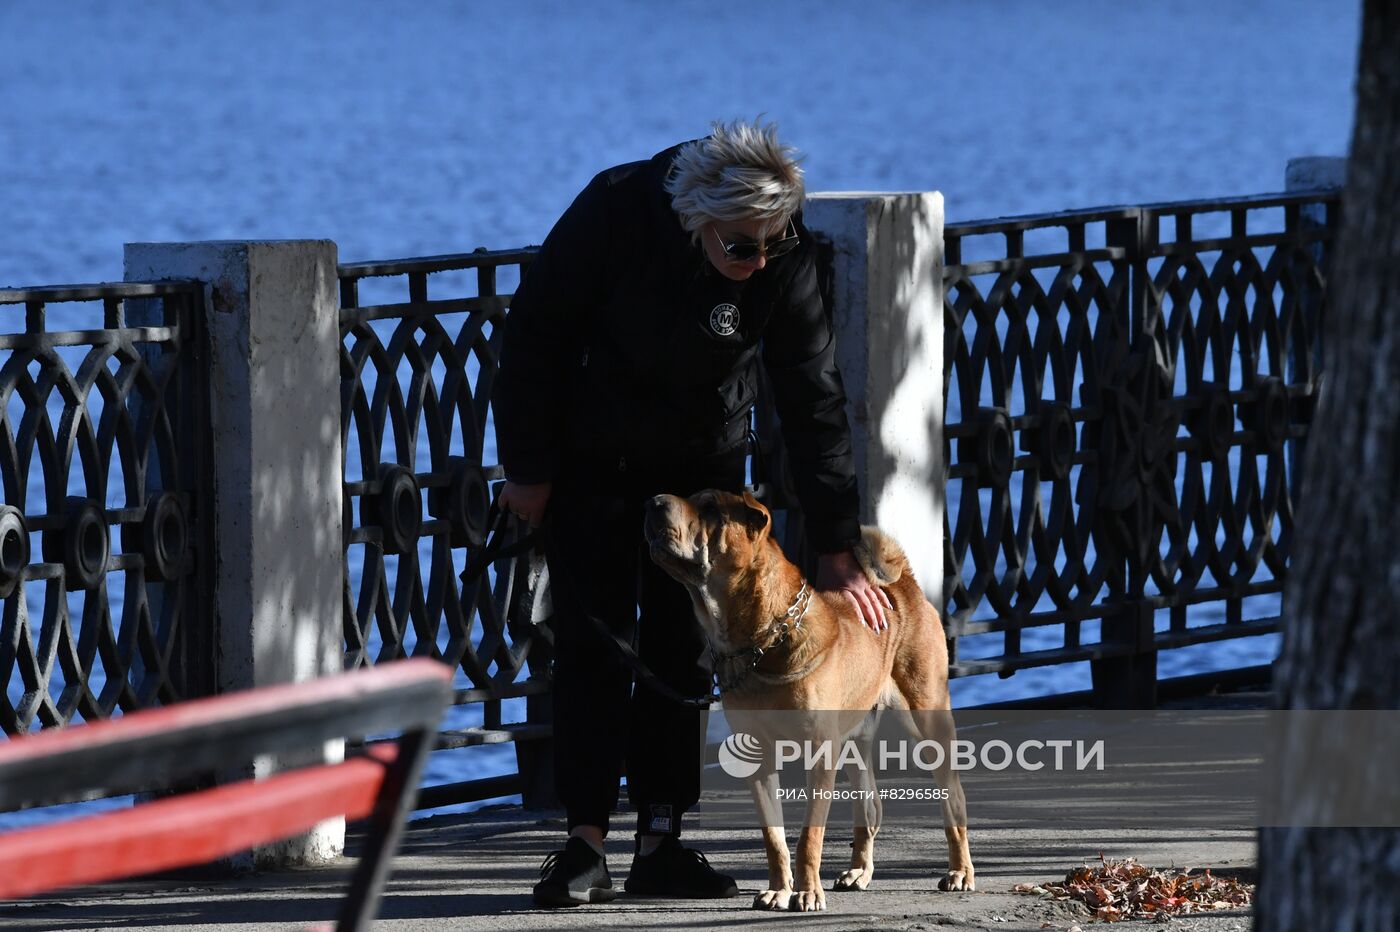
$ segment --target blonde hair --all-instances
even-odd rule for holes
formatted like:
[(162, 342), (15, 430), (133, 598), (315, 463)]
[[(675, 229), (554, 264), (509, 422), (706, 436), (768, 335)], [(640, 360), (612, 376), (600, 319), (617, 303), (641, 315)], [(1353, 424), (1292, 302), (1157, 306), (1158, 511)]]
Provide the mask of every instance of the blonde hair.
[(758, 220), (765, 221), (770, 235), (778, 233), (801, 207), (804, 195), (804, 181), (797, 150), (778, 141), (776, 124), (736, 122), (714, 122), (710, 136), (686, 144), (678, 152), (664, 187), (683, 226), (697, 240), (705, 223)]

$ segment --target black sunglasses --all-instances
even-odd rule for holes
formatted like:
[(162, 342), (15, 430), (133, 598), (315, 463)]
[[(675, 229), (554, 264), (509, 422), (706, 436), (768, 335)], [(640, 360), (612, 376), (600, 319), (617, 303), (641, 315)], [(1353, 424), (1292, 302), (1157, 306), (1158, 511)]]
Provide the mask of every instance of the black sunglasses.
[(787, 228), (791, 233), (771, 242), (763, 243), (745, 239), (727, 241), (720, 237), (718, 231), (711, 228), (725, 256), (729, 261), (740, 262), (751, 261), (761, 253), (768, 259), (774, 259), (789, 253), (799, 245), (800, 239), (796, 233), (794, 223), (790, 220)]

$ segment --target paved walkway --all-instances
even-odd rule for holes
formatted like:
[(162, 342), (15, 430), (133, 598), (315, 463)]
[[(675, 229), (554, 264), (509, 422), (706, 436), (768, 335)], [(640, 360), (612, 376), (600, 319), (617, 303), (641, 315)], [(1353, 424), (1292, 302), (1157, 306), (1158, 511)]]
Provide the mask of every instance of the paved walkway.
[[(544, 856), (559, 843), (563, 823), (557, 814), (512, 808), (411, 823), (375, 928), (395, 932), (426, 930), (605, 929), (730, 930), (780, 923), (812, 930), (928, 929), (1067, 930), (1077, 923), (1088, 928), (1086, 918), (1056, 904), (1009, 892), (1015, 883), (1062, 879), (1065, 870), (1098, 856), (1133, 856), (1152, 866), (1190, 866), (1251, 873), (1255, 862), (1254, 833), (1244, 830), (1168, 835), (1161, 832), (1066, 832), (1051, 821), (1032, 827), (973, 826), (972, 847), (980, 887), (977, 893), (938, 893), (930, 869), (943, 862), (942, 833), (932, 823), (926, 828), (887, 824), (878, 838), (875, 882), (864, 893), (829, 893), (826, 913), (760, 913), (747, 908), (754, 893), (767, 883), (763, 855), (755, 831), (703, 830), (686, 838), (708, 853), (712, 863), (736, 875), (743, 892), (739, 898), (715, 902), (620, 898), (611, 904), (547, 911), (532, 908), (528, 892)], [(217, 880), (168, 879), (128, 883), (0, 905), (0, 929), (33, 931), (122, 929), (257, 930), (295, 929), (331, 917), (346, 876), (348, 862), (331, 868)], [(1206, 932), (1244, 932), (1251, 925), (1247, 911), (1229, 911), (1171, 924), (1173, 929)], [(845, 833), (839, 823), (834, 828), (823, 878), (830, 884), (845, 853)], [(625, 876), (631, 853), (620, 836), (609, 853), (616, 883)], [(1121, 923), (1099, 928), (1146, 930), (1149, 923)]]
[[(562, 843), (562, 814), (507, 807), (410, 823), (375, 928), (387, 932), (498, 932), (576, 929), (736, 930), (778, 923), (805, 930), (892, 930), (979, 929), (1019, 932), (1099, 928), (1139, 932), (1163, 926), (1144, 922), (1090, 925), (1087, 915), (1060, 904), (1010, 892), (1015, 884), (1061, 880), (1067, 870), (1099, 857), (1134, 857), (1149, 867), (1190, 867), (1253, 880), (1256, 852), (1253, 828), (1118, 830), (1066, 829), (1066, 813), (1027, 797), (999, 823), (978, 812), (979, 792), (987, 805), (997, 790), (990, 782), (966, 778), (971, 814), (971, 844), (979, 888), (976, 893), (938, 893), (933, 868), (945, 866), (946, 849), (934, 809), (925, 822), (887, 818), (876, 843), (876, 878), (867, 892), (828, 893), (825, 913), (762, 913), (748, 908), (755, 893), (766, 886), (766, 866), (757, 830), (712, 827), (687, 828), (686, 842), (703, 849), (716, 867), (737, 877), (741, 897), (722, 901), (669, 901), (620, 897), (612, 903), (565, 910), (533, 909), (529, 892), (544, 856)], [(134, 881), (0, 905), (0, 932), (127, 929), (250, 932), (295, 929), (332, 918), (352, 861), (328, 868), (274, 874)], [(1247, 932), (1251, 923), (1248, 910), (1226, 910), (1171, 922), (1176, 932)], [(827, 887), (845, 865), (850, 822), (839, 812), (833, 815), (822, 876)], [(1262, 708), (1267, 696), (1243, 693), (1175, 703), (1176, 708)], [(631, 859), (631, 835), (619, 830), (608, 849), (612, 874), (620, 887)], [(746, 793), (706, 801), (705, 807), (748, 806)]]

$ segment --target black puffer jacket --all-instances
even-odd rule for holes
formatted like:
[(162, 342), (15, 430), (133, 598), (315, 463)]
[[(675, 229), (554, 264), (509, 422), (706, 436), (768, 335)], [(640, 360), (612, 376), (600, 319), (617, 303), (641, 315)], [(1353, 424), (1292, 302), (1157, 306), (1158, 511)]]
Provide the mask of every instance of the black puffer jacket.
[(666, 467), (730, 449), (745, 440), (756, 392), (756, 367), (761, 359), (772, 385), (809, 536), (819, 553), (843, 549), (858, 539), (858, 501), (844, 395), (829, 319), (818, 291), (814, 242), (797, 217), (800, 248), (772, 261), (744, 282), (733, 282), (717, 272), (681, 225), (662, 186), (678, 146), (645, 161), (617, 166), (596, 176), (555, 225), (517, 290), (506, 322), (500, 372), (493, 394), (498, 447), (508, 478), (534, 483), (572, 474), (594, 475), (631, 469), (665, 473)]

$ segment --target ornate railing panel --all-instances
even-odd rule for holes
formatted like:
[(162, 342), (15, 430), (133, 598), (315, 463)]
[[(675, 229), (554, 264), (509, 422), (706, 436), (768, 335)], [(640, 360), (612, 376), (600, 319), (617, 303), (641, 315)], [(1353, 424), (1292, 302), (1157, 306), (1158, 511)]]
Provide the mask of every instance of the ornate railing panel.
[(485, 543), (490, 481), (503, 477), (495, 458), (490, 401), (508, 302), (521, 271), (536, 251), (524, 249), (388, 262), (347, 264), (340, 267), (342, 310), (342, 433), (345, 445), (345, 519), (347, 554), (344, 612), (347, 669), (405, 656), (431, 656), (459, 668), (468, 685), (457, 693), (457, 703), (483, 703), (482, 725), (441, 735), (442, 748), (547, 735), (548, 726), (502, 723), (501, 701), (547, 693), (550, 632), (542, 623), (541, 586), (528, 557), (503, 561), (476, 580), (459, 578)]
[[(1186, 644), (1276, 630), (1276, 600), (1286, 570), (1292, 523), (1293, 456), (1306, 434), (1317, 386), (1318, 325), (1325, 301), (1322, 249), (1335, 229), (1337, 194), (1328, 192), (1085, 211), (957, 225), (946, 228), (947, 615), (956, 676), (1083, 660), (1104, 661)], [(458, 576), (482, 549), (488, 482), (498, 478), (489, 401), (510, 294), (533, 249), (342, 266), (342, 423), (346, 454), (346, 664), (351, 667), (408, 655), (438, 657), (462, 671), (457, 703), (482, 703), (481, 725), (440, 736), (441, 748), (547, 736), (549, 634), (540, 580), (524, 560), (504, 562), (480, 580), (464, 584)], [(501, 703), (529, 696), (527, 721), (502, 724)], [(475, 796), (516, 792), (518, 778), (492, 778)], [(1204, 603), (1214, 607), (1205, 624), (1189, 610)], [(781, 454), (766, 479), (780, 482)]]
[(0, 699), (0, 726), (10, 735), (180, 699), (207, 690), (212, 652), (195, 617), (203, 529), (200, 462), (206, 454), (204, 351), (198, 335), (201, 286), (181, 283), (132, 283), (0, 291), (0, 470), (4, 497), (0, 509), (0, 664), (8, 689)]
[[(1305, 438), (1318, 383), (1319, 320), (1326, 300), (1321, 248), (1336, 227), (1337, 192), (1309, 193), (1078, 212), (947, 226), (945, 233), (945, 350), (949, 478), (946, 535), (947, 614), (951, 639), (1000, 634), (1000, 654), (955, 661), (954, 675), (997, 672), (1075, 660), (1098, 660), (1277, 629), (1276, 601), (1250, 600), (1281, 591), (1291, 541), (1294, 448)], [(1218, 602), (1224, 614), (1197, 624), (1188, 608)], [(1246, 604), (1274, 606), (1274, 616), (1247, 617)]]

